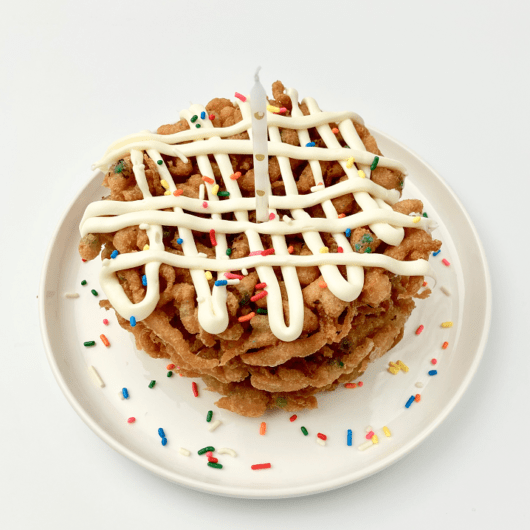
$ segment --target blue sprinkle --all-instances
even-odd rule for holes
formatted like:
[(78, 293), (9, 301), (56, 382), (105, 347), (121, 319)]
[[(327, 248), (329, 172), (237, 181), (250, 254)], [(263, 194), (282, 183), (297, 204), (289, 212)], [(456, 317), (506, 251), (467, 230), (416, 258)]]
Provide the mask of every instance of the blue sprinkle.
[(415, 400), (415, 396), (414, 395), (410, 397), (405, 406), (407, 408), (409, 408), (414, 401)]
[(217, 280), (214, 285), (217, 286), (226, 286), (228, 282), (226, 281), (228, 280)]
[(306, 147), (315, 147), (315, 142), (310, 142), (306, 144)]
[(143, 275), (142, 278), (142, 284), (143, 286), (147, 286), (147, 279), (146, 275)]
[(435, 252), (433, 252), (433, 256), (437, 256), (441, 251), (442, 250), (438, 250)]
[(122, 394), (124, 398), (124, 399), (128, 399), (129, 396), (127, 388), (123, 388), (122, 390)]
[(183, 243), (183, 239), (182, 238), (178, 238), (177, 241), (177, 243), (181, 245)]
[(130, 325), (133, 327), (137, 326), (136, 325), (136, 318), (133, 316), (131, 316), (130, 319)]
[(111, 254), (111, 259), (115, 259), (118, 256), (119, 252), (118, 250), (114, 250)]
[(200, 119), (205, 119), (206, 117), (206, 112), (204, 111), (202, 111), (200, 117), (202, 118)]
[(437, 375), (438, 371), (437, 373), (437, 370), (430, 370), (428, 373), (428, 375), (432, 376)]
[(165, 434), (163, 428), (159, 428), (158, 431), (158, 433), (161, 438), (165, 438)]
[(351, 429), (348, 429), (347, 432), (347, 444), (348, 446), (352, 446), (353, 442), (353, 434)]
[(351, 229), (349, 228), (347, 228), (345, 232), (346, 237), (350, 237), (351, 233)]
[(161, 443), (164, 447), (167, 443), (167, 438), (163, 437), (161, 440)]

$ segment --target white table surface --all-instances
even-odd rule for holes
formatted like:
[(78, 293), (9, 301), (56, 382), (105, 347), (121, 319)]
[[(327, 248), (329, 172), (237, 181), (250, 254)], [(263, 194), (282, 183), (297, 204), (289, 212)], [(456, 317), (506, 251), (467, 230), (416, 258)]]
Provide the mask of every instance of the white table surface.
[[(528, 127), (530, 112), (528, 5), (521, 1), (367, 2), (252, 2), (106, 1), (34, 1), (3, 3), (0, 9), (1, 145), (2, 302), (0, 309), (4, 340), (1, 345), (0, 396), (0, 528), (13, 529), (171, 528), (273, 529), (358, 526), (402, 528), (480, 528), (507, 527), (526, 520), (530, 455), (528, 344), (524, 332), (528, 327), (528, 224)], [(82, 184), (88, 169), (112, 141), (124, 135), (178, 119), (178, 111), (190, 103), (250, 90), (256, 65), (262, 65), (262, 82), (268, 85), (278, 78), (332, 110), (350, 109), (417, 152), (443, 176), (458, 195), (475, 223), (489, 259), (494, 301), (491, 332), (483, 361), (468, 391), (446, 421), (411, 455), (375, 476), (345, 488), (320, 495), (289, 500), (255, 501), (222, 498), (190, 491), (161, 480), (108, 448), (77, 416), (55, 383), (41, 343), (36, 297), (43, 258), (50, 237), (62, 213)]]

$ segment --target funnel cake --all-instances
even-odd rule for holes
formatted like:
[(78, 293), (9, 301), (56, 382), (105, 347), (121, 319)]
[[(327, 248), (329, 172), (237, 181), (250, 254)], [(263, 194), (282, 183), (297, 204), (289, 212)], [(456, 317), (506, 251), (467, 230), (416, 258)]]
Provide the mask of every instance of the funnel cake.
[(102, 184), (111, 191), (107, 199), (89, 205), (81, 222), (80, 256), (88, 261), (102, 255), (100, 283), (108, 299), (101, 302), (102, 307), (115, 310), (119, 324), (135, 336), (137, 347), (153, 357), (170, 358), (181, 375), (202, 378), (208, 389), (223, 395), (216, 405), (245, 416), (260, 417), (267, 409), (280, 408), (290, 412), (317, 407), (316, 394), (357, 379), (371, 363), (400, 342), (406, 321), (415, 307), (414, 299), (427, 297), (431, 290), (422, 288), (424, 275), (434, 276), (427, 257), (442, 245), (429, 234), (435, 223), (422, 215), (423, 205), (419, 200), (400, 200), (406, 172), (401, 163), (384, 157), (361, 118), (353, 112), (322, 112), (312, 97), (299, 102), (297, 91), (274, 82), (270, 109), (282, 108), (282, 114), (267, 112), (270, 190), (268, 222), (256, 223), (250, 101), (242, 97), (234, 102), (216, 97), (205, 107), (194, 105), (182, 112), (180, 122), (129, 136), (113, 144), (96, 166), (106, 173)]

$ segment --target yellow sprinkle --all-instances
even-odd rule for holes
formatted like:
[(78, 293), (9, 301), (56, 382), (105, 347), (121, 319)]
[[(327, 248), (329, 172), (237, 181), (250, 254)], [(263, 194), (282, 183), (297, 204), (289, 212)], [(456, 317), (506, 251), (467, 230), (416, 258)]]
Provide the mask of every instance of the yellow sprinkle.
[(210, 271), (206, 271), (205, 274), (205, 276), (207, 280), (211, 280), (212, 279), (212, 275)]
[(389, 427), (384, 426), (383, 429), (384, 433), (386, 437), (391, 437), (391, 433), (389, 429), (387, 428)]
[(353, 167), (355, 160), (355, 158), (354, 157), (350, 157), (347, 161), (346, 167), (349, 168)]
[(161, 180), (160, 182), (163, 187), (167, 190), (169, 189), (169, 186), (166, 180)]
[(150, 248), (148, 244), (146, 244), (143, 248), (144, 251), (150, 250), (148, 249)]
[(271, 105), (267, 105), (267, 110), (270, 112), (274, 113), (278, 113), (280, 112), (280, 108)]
[(358, 176), (361, 178), (365, 178), (366, 176), (363, 170), (358, 170)]
[(373, 444), (378, 444), (379, 442), (377, 435), (374, 434), (371, 439)]
[(441, 325), (442, 328), (451, 328), (453, 326), (453, 322), (451, 321), (446, 321), (448, 322), (443, 322)]
[(421, 217), (419, 216), (417, 216), (413, 218), (413, 223), (418, 223), (421, 219)]
[(211, 190), (212, 194), (217, 195), (217, 194), (219, 190), (219, 184), (218, 186), (217, 184), (213, 186)]
[(398, 359), (397, 364), (405, 373), (409, 371), (409, 367), (406, 365), (400, 360), (399, 361)]
[(320, 248), (320, 253), (327, 253), (329, 252), (329, 248), (324, 246)]
[(396, 364), (392, 362), (390, 362), (388, 363), (390, 367), (397, 368), (399, 371), (400, 369), (400, 367)]
[(169, 191), (165, 191), (164, 194), (166, 196), (171, 195), (171, 192)]
[(389, 366), (388, 371), (394, 375), (398, 374), (400, 370), (400, 368), (396, 367), (390, 367)]

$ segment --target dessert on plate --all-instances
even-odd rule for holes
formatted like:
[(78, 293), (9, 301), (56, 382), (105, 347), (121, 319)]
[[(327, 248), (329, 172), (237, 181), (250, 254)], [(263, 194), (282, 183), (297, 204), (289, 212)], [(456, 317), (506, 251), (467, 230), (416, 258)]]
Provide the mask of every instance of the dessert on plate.
[(435, 224), (424, 215), (420, 200), (400, 200), (407, 172), (400, 162), (384, 157), (362, 119), (353, 112), (322, 112), (312, 97), (299, 101), (297, 91), (275, 81), (267, 112), (269, 190), (267, 222), (256, 223), (256, 198), (250, 100), (238, 94), (235, 101), (217, 97), (204, 107), (196, 104), (181, 112), (179, 122), (125, 137), (111, 145), (97, 165), (105, 174), (102, 184), (111, 191), (107, 198), (89, 205), (81, 222), (80, 256), (89, 261), (102, 254), (100, 282), (107, 299), (99, 304), (115, 311), (119, 324), (134, 335), (137, 347), (153, 357), (171, 359), (180, 375), (201, 378), (209, 389), (222, 395), (216, 405), (242, 415), (256, 417), (276, 407), (290, 412), (317, 407), (317, 394), (358, 378), (371, 362), (385, 354), (402, 339), (406, 321), (415, 307), (414, 298), (426, 298), (431, 290), (422, 288), (425, 275), (434, 276), (427, 258), (442, 245), (429, 234)]

